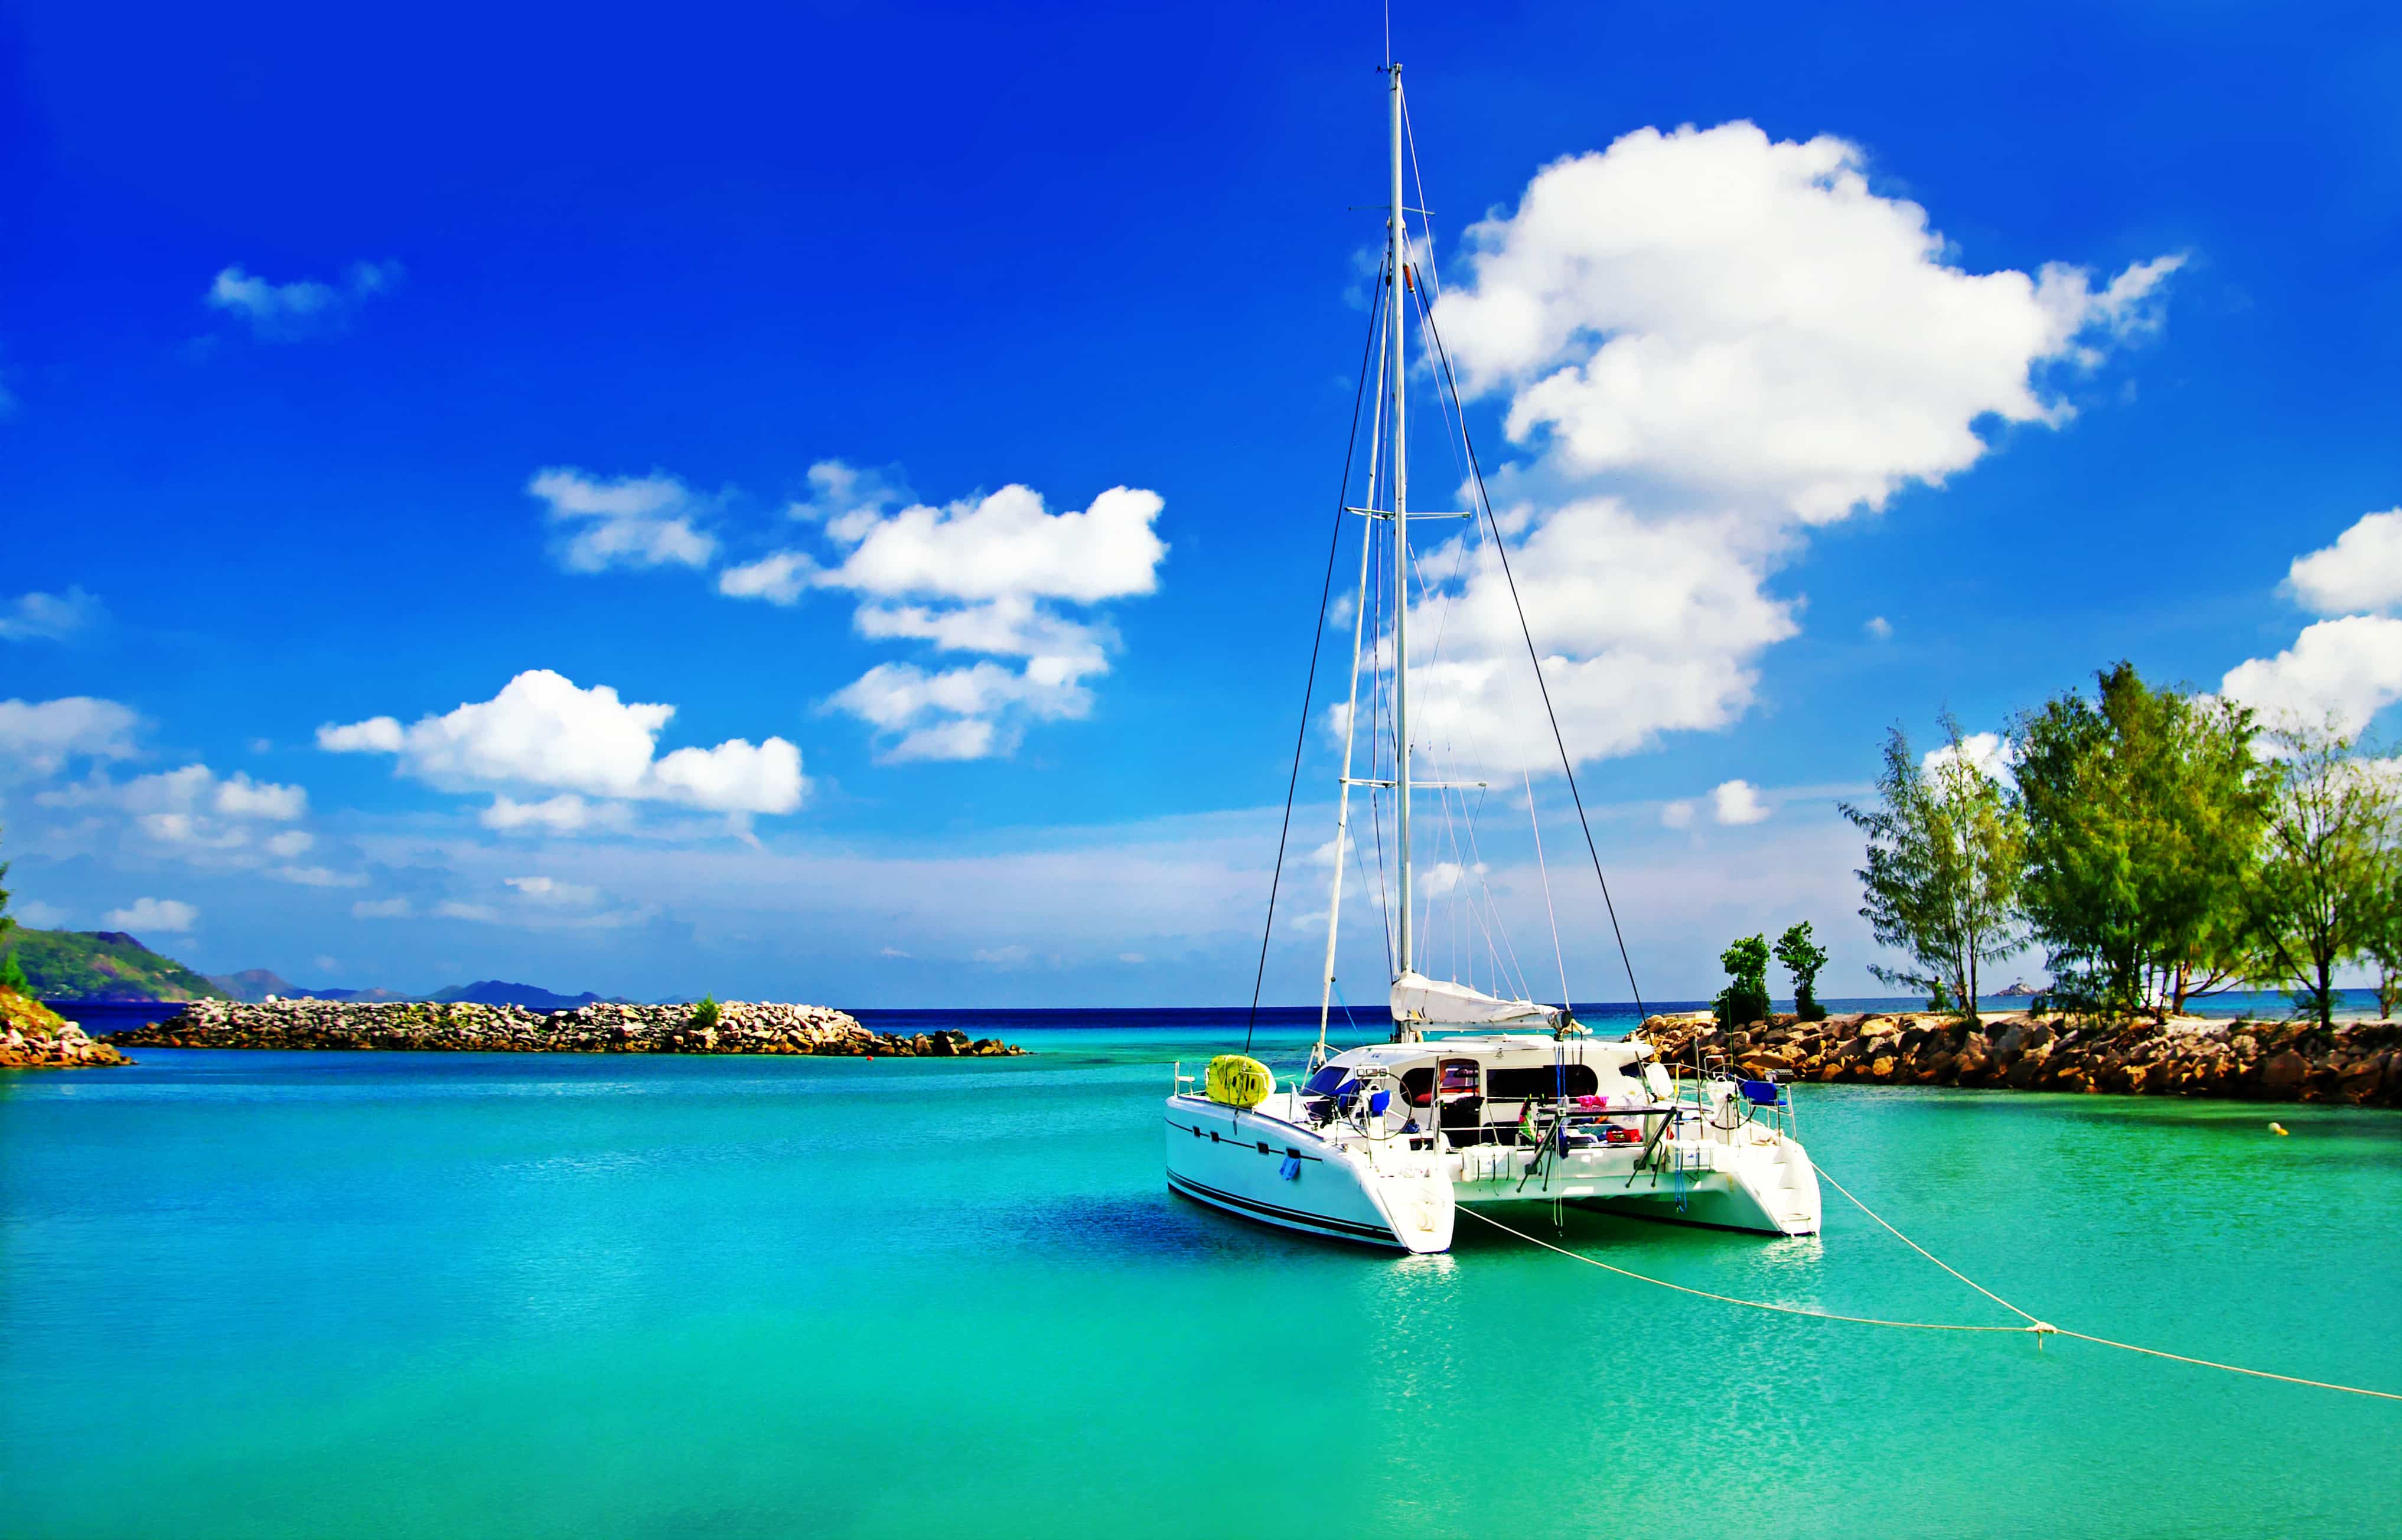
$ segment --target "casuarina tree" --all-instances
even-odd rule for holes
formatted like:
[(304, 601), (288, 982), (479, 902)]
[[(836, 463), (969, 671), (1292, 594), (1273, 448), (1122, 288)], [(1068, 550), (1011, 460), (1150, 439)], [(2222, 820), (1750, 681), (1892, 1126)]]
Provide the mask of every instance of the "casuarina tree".
[(2259, 879), (2247, 892), (2255, 982), (2288, 986), (2298, 1006), (2331, 1025), (2337, 969), (2364, 955), (2373, 955), (2392, 923), (2394, 847), (2402, 832), (2402, 801), (2392, 766), (2364, 752), (2353, 738), (2330, 729), (2288, 728), (2271, 735), (2279, 781)]
[(1926, 990), (1932, 998), (1974, 1011), (1981, 964), (2004, 957), (2019, 946), (2015, 902), (2023, 850), (2024, 824), (1980, 752), (1948, 714), (1941, 720), (1949, 743), (1920, 760), (1898, 725), (1889, 732), (1875, 806), (1840, 805), (1843, 815), (1868, 835), (1865, 866), (1857, 871), (1866, 901), (1860, 911), (1876, 941), (1908, 959), (1900, 968), (1871, 965), (1870, 972), (1887, 983)]
[(1815, 996), (1815, 979), (1828, 960), (1828, 954), (1814, 942), (1810, 922), (1802, 921), (1788, 928), (1778, 939), (1774, 949), (1774, 957), (1788, 970), (1793, 982), (1796, 1016), (1804, 1021), (1823, 1020), (1828, 1013)]

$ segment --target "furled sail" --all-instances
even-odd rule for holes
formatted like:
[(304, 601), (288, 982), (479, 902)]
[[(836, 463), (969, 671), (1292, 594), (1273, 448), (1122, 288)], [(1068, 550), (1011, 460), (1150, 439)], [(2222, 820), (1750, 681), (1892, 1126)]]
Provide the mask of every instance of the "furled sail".
[(1560, 1024), (1561, 1011), (1525, 999), (1504, 1000), (1456, 983), (1434, 980), (1414, 970), (1396, 977), (1391, 988), (1390, 1008), (1395, 1021), (1437, 1024), (1474, 1025), (1517, 1024), (1553, 1028)]

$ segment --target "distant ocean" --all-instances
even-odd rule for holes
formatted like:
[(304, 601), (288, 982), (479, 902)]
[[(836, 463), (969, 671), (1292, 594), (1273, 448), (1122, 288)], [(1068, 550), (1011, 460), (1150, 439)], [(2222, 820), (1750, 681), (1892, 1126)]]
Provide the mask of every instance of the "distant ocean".
[[(1006, 1038), (1017, 1030), (1112, 1029), (1129, 1025), (1169, 1031), (1182, 1024), (1250, 1020), (1246, 1007), (1236, 1006), (1194, 1008), (941, 1009), (848, 1008), (862, 1023), (880, 1032), (911, 1034), (950, 1028)], [(176, 1002), (50, 1001), (51, 1007), (95, 1036), (167, 1019), (184, 1008)], [(1639, 1024), (1643, 1013), (1706, 1010), (1708, 1000), (1646, 1000), (1642, 1011), (1631, 1001), (1580, 1003), (1573, 1008), (1581, 1020), (1603, 1033), (1623, 1033)], [(2192, 1002), (2189, 1013), (2205, 1017), (2258, 1019), (2295, 1013), (2289, 996), (2276, 990), (2227, 993)], [(1384, 1036), (1389, 1026), (1378, 1011), (1337, 1007), (1330, 1036), (1348, 1042)], [(1926, 1002), (1914, 997), (1830, 998), (1824, 1003), (1834, 1012), (1919, 1011)], [(1256, 1013), (1259, 1026), (1278, 1029), (1316, 1025), (1318, 1007), (1265, 1006)], [(2376, 1003), (2372, 990), (2341, 991), (2338, 1017), (2373, 1016)], [(1986, 996), (1980, 1002), (1985, 1011), (2023, 1010), (2025, 997)], [(804, 992), (798, 998), (825, 1004)]]
[[(1470, 1224), (1451, 1255), (1403, 1258), (1257, 1228), (1169, 1195), (1161, 1170), (1169, 1073), (1244, 1040), (1245, 1011), (871, 1012), (879, 1027), (947, 1024), (1027, 1044), (1031, 1057), (973, 1060), (140, 1051), (131, 1068), (0, 1074), (0, 1535), (23, 1540), (749, 1540), (812, 1536), (1622, 1535), (1703, 1531), (1813, 1540), (1880, 1536), (2385, 1539), (2402, 1532), (2393, 1405), (2024, 1335), (1898, 1331), (1746, 1311), (1620, 1278)], [(2402, 1391), (2402, 1112), (2340, 1107), (1811, 1084), (1797, 1093), (1801, 1134), (1828, 1171), (1948, 1263), (2063, 1327), (2307, 1377)], [(2008, 1326), (2012, 1318), (1903, 1248), (1829, 1190), (1824, 1237), (1781, 1241), (1516, 1206), (1510, 1221), (1580, 1253), (1704, 1290), (1891, 1319)], [(1287, 1074), (1314, 1035), (1314, 1011), (1274, 1011), (1253, 1047)]]

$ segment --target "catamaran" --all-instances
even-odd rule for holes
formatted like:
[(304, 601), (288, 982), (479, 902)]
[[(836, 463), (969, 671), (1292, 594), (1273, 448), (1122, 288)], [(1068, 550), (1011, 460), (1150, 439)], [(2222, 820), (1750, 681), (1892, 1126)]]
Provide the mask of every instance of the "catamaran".
[[(1411, 524), (1439, 518), (1487, 530), (1506, 574), (1507, 546), (1477, 473), (1471, 514), (1412, 512), (1405, 427), (1413, 330), (1471, 470), (1475, 461), (1428, 295), (1434, 276), (1411, 234), (1404, 187), (1407, 122), (1400, 64), (1385, 65), (1390, 147), (1387, 247), (1369, 321), (1379, 372), (1363, 501), (1343, 512), (1360, 520), (1360, 584), (1351, 614), (1352, 667), (1339, 789), (1318, 1032), (1301, 1082), (1279, 1087), (1268, 1066), (1246, 1054), (1220, 1055), (1198, 1082), (1178, 1066), (1166, 1107), (1166, 1176), (1174, 1192), (1238, 1216), (1301, 1231), (1424, 1254), (1450, 1249), (1457, 1204), (1565, 1203), (1622, 1214), (1783, 1236), (1815, 1234), (1821, 1215), (1816, 1172), (1796, 1135), (1789, 1087), (1740, 1078), (1714, 1061), (1670, 1067), (1646, 1041), (1597, 1038), (1563, 1004), (1538, 1004), (1495, 938), (1491, 904), (1475, 917), (1490, 966), (1480, 988), (1474, 945), (1451, 947), (1454, 978), (1433, 977), (1421, 955), (1420, 888), (1455, 892), (1481, 878), (1470, 816), (1450, 799), (1484, 785), (1416, 773), (1429, 746), (1414, 737), (1410, 717), (1412, 600), (1436, 602), (1415, 568)], [(1346, 859), (1360, 859), (1351, 826), (1355, 788), (1374, 813), (1380, 873), (1387, 808), (1394, 840), (1386, 917), (1390, 1038), (1338, 1052), (1329, 1046)], [(1423, 884), (1413, 868), (1413, 792), (1441, 795), (1454, 859), (1434, 863)], [(1354, 776), (1361, 740), (1370, 746), (1366, 776)], [(1573, 790), (1574, 766), (1561, 742), (1561, 765)], [(1361, 680), (1370, 687), (1363, 734)]]

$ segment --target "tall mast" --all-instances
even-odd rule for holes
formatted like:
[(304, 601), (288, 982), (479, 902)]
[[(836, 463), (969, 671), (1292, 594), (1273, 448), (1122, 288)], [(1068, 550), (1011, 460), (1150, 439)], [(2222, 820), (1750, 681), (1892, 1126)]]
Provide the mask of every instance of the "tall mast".
[(1406, 263), (1407, 246), (1403, 198), (1403, 119), (1401, 64), (1389, 62), (1390, 177), (1387, 281), (1392, 286), (1388, 298), (1390, 463), (1392, 468), (1394, 716), (1397, 743), (1396, 763), (1399, 923), (1397, 962), (1401, 973), (1412, 972), (1414, 904), (1411, 864), (1411, 744), (1407, 708), (1407, 633), (1409, 558), (1405, 426), (1405, 338), (1411, 287)]

